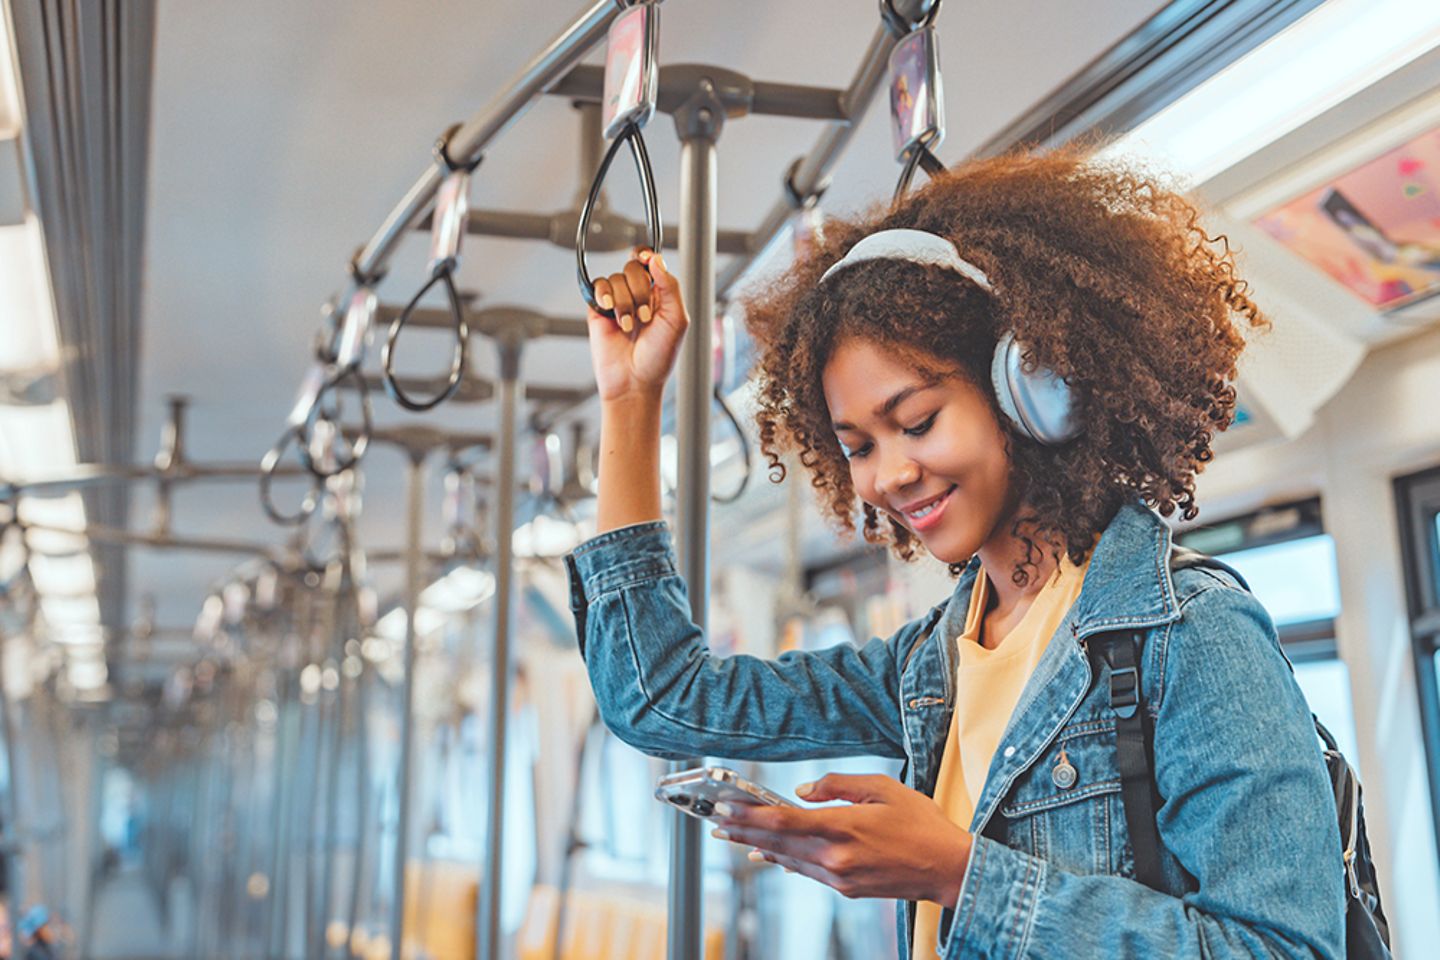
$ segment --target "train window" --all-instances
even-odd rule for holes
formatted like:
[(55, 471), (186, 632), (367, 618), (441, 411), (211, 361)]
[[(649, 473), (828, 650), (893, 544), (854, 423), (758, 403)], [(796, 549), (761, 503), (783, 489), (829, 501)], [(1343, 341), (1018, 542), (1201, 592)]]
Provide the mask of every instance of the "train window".
[(1182, 546), (1208, 553), (1239, 571), (1275, 621), (1280, 641), (1294, 667), (1296, 679), (1313, 712), (1334, 735), (1347, 757), (1356, 757), (1356, 738), (1348, 669), (1338, 657), (1335, 639), (1335, 619), (1341, 609), (1334, 540), (1324, 532), (1318, 498), (1279, 506), (1181, 533), (1175, 539)]
[(1329, 535), (1319, 534), (1217, 556), (1240, 572), (1281, 629), (1321, 620), (1333, 620), (1339, 611), (1339, 589), (1333, 540)]
[(1406, 590), (1422, 723), (1422, 731), (1428, 758), (1428, 775), (1433, 811), (1436, 817), (1436, 843), (1440, 845), (1440, 466), (1423, 472), (1396, 479), (1395, 485), (1405, 572)]

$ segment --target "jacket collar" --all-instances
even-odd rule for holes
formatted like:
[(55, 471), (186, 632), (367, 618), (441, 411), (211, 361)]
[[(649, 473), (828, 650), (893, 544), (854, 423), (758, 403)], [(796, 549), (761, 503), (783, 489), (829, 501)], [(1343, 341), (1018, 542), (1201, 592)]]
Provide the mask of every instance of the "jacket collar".
[(1179, 620), (1180, 611), (1169, 567), (1172, 539), (1171, 530), (1156, 513), (1139, 501), (1131, 501), (1122, 506), (1105, 530), (1092, 555), (1080, 596), (1076, 600), (1071, 620), (1075, 637), (1080, 640), (1097, 633), (1126, 629), (1152, 627)]
[[(1155, 512), (1139, 501), (1126, 502), (1107, 526), (1093, 552), (1079, 597), (1066, 621), (1077, 641), (1101, 632), (1157, 626), (1179, 620), (1180, 614), (1169, 566), (1172, 541), (1171, 530)], [(952, 639), (961, 631), (980, 560), (973, 556), (960, 576), (945, 612), (944, 632)]]

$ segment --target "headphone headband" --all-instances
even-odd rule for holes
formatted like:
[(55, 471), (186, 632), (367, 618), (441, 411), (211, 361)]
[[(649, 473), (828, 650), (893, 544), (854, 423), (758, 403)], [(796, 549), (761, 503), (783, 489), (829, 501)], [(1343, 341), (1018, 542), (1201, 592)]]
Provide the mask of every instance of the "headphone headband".
[[(991, 371), (992, 385), (999, 405), (1008, 420), (1023, 434), (1040, 443), (1059, 444), (1073, 437), (1078, 431), (1068, 384), (1049, 370), (1025, 371), (1022, 361), (1023, 346), (1015, 340), (1013, 333), (1007, 332), (1000, 337), (992, 358)], [(838, 261), (829, 267), (821, 277), (821, 284), (852, 265), (873, 260), (899, 260), (951, 269), (989, 293), (994, 293), (989, 278), (980, 268), (961, 257), (954, 243), (939, 235), (923, 230), (897, 228), (880, 231), (862, 238)]]
[(927, 265), (941, 266), (959, 273), (987, 292), (994, 292), (989, 278), (980, 268), (962, 258), (954, 244), (949, 240), (931, 232), (913, 229), (898, 228), (884, 230), (868, 235), (853, 245), (843, 258), (830, 266), (821, 277), (821, 285), (839, 272), (858, 263), (882, 259), (907, 261)]

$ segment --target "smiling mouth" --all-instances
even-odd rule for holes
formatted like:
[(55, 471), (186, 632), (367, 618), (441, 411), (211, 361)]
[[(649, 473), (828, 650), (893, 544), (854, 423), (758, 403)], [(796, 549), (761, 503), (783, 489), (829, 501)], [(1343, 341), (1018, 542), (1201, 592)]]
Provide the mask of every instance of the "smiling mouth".
[(937, 498), (932, 500), (919, 509), (911, 511), (901, 511), (903, 515), (914, 530), (919, 531), (933, 527), (939, 520), (958, 485), (952, 485), (946, 492)]

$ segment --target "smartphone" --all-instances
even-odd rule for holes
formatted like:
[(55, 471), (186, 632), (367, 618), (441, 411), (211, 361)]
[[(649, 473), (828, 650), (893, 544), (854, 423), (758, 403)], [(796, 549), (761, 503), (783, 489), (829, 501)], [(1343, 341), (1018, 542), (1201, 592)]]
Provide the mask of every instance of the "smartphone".
[(765, 787), (747, 780), (734, 771), (723, 767), (706, 766), (678, 772), (664, 776), (658, 781), (655, 793), (657, 799), (697, 818), (711, 818), (714, 814), (714, 805), (719, 802), (790, 806), (798, 805)]
[(631, 123), (642, 127), (655, 111), (658, 80), (658, 9), (649, 3), (633, 6), (614, 21), (608, 31), (606, 64), (604, 78), (602, 120), (605, 138), (612, 139)]
[(920, 144), (932, 149), (944, 139), (944, 113), (934, 27), (926, 27), (915, 31), (895, 45), (889, 59), (891, 79), (890, 98), (893, 138), (897, 160), (903, 160), (912, 148)]

